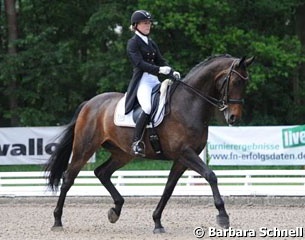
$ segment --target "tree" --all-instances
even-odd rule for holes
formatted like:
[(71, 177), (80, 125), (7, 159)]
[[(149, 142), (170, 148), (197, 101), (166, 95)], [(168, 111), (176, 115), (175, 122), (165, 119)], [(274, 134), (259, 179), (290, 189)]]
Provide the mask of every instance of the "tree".
[[(17, 23), (16, 9), (15, 7), (16, 3), (15, 0), (5, 0), (5, 10), (7, 21), (7, 28), (8, 36), (7, 40), (8, 58), (8, 64), (10, 65), (14, 65), (16, 56), (17, 54), (17, 48), (15, 43), (18, 38)], [(18, 105), (18, 99), (16, 95), (14, 94), (17, 87), (17, 80), (18, 76), (13, 73), (12, 73), (10, 77), (6, 80), (7, 90), (5, 91), (5, 95), (7, 96), (9, 103), (9, 108), (11, 111), (15, 109)], [(11, 121), (11, 125), (17, 125), (18, 123), (18, 119), (17, 114), (12, 113), (10, 116)]]
[[(234, 56), (239, 57), (246, 55), (251, 56), (256, 56), (256, 63), (250, 70), (252, 78), (249, 85), (247, 99), (245, 107), (245, 124), (258, 125), (289, 124), (302, 123), (305, 107), (294, 104), (294, 99), (298, 95), (293, 90), (293, 81), (296, 77), (300, 63), (304, 62), (304, 57), (301, 53), (301, 44), (295, 33), (295, 12), (301, 1), (296, 0), (284, 1), (268, 1), (264, 0), (252, 1), (247, 0), (243, 1), (234, 0), (226, 1), (203, 1), (197, 0), (166, 2), (157, 0), (153, 6), (148, 2), (143, 0), (141, 7), (150, 9), (156, 16), (158, 23), (156, 36), (170, 54), (173, 64), (184, 72), (197, 62), (210, 55), (228, 53)], [(304, 87), (299, 91), (304, 93)]]
[[(294, 80), (294, 89), (293, 87), (295, 99), (294, 103), (298, 106), (304, 106), (305, 104), (305, 96), (304, 92), (305, 86), (305, 64), (304, 62), (299, 64), (299, 73), (295, 79)], [(305, 30), (305, 3), (301, 3), (296, 9), (296, 32), (302, 46), (301, 53), (302, 56), (305, 56), (305, 33), (304, 28)], [(301, 110), (300, 108), (300, 112), (298, 115), (304, 116), (305, 114), (304, 108), (302, 108)]]
[[(155, 21), (152, 37), (157, 41), (165, 57), (172, 66), (184, 75), (195, 65), (211, 55), (228, 53), (236, 57), (249, 56), (256, 56), (256, 63), (250, 68), (251, 77), (246, 98), (244, 124), (255, 125), (294, 124), (302, 123), (305, 111), (304, 98), (304, 13), (304, 1), (298, 0), (269, 1), (263, 0), (252, 1), (248, 0), (241, 1), (235, 0), (220, 1), (210, 0), (167, 1), (127, 0), (116, 1), (96, 0), (55, 1), (38, 0), (19, 0), (17, 14), (18, 38), (11, 40), (8, 33), (8, 22), (4, 15), (0, 15), (0, 70), (0, 90), (11, 93), (1, 97), (0, 122), (3, 126), (51, 125), (67, 123), (79, 103), (92, 97), (98, 93), (108, 91), (125, 92), (132, 72), (126, 53), (126, 43), (132, 34), (129, 30), (131, 13), (137, 9), (147, 9), (154, 15)], [(16, 53), (13, 58), (7, 49), (14, 45)], [(9, 99), (16, 99), (12, 105)], [(15, 44), (8, 44), (8, 40)]]

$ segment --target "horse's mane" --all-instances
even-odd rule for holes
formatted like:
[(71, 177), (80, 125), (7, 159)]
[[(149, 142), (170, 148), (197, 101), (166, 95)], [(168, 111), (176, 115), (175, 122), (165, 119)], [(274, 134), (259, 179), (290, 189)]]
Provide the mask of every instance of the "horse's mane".
[(232, 58), (232, 56), (228, 54), (223, 54), (219, 55), (213, 55), (208, 57), (204, 60), (193, 67), (186, 76), (187, 78), (188, 76), (189, 75), (193, 73), (198, 69), (209, 64), (216, 59), (221, 58)]
[(184, 82), (193, 77), (194, 73), (195, 75), (197, 71), (196, 70), (200, 69), (205, 66), (209, 64), (213, 61), (219, 58), (232, 58), (232, 56), (228, 54), (220, 54), (216, 55), (213, 55), (208, 57), (204, 60), (193, 67), (185, 77), (180, 81), (174, 81), (174, 83), (172, 84), (170, 92), (169, 97), (167, 100), (167, 102), (168, 102), (172, 101), (170, 100), (171, 96), (181, 81), (183, 81)]

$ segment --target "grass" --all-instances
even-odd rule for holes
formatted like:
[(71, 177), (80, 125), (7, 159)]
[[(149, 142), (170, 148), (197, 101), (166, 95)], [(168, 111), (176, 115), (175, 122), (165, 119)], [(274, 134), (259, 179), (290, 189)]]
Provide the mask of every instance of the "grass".
[[(120, 169), (123, 170), (167, 170), (171, 169), (172, 161), (153, 160), (141, 159), (136, 159), (131, 162), (122, 168)], [(44, 166), (38, 165), (0, 165), (0, 172), (7, 172), (28, 171), (42, 171), (44, 170)], [(87, 163), (83, 168), (83, 170), (93, 170), (107, 160), (110, 154), (103, 150), (100, 150), (96, 155), (96, 161), (93, 163)]]
[[(141, 159), (136, 159), (131, 162), (120, 169), (123, 170), (170, 170), (172, 165), (172, 161), (153, 160)], [(210, 166), (211, 169), (216, 170), (222, 170), (224, 169), (229, 170), (260, 169), (304, 169), (304, 166)], [(0, 172), (21, 171), (43, 171), (45, 166), (36, 165), (0, 165)], [(96, 153), (96, 162), (92, 163), (88, 163), (84, 166), (83, 170), (93, 170), (107, 160), (109, 156), (109, 153), (103, 150)]]
[(258, 165), (252, 166), (241, 166), (237, 165), (239, 166), (210, 166), (211, 169), (216, 170), (250, 170), (248, 169), (255, 170), (293, 170), (304, 169), (304, 166), (294, 166), (290, 165), (286, 166), (263, 166)]
[[(135, 160), (128, 164), (119, 170), (168, 170), (171, 168), (172, 162), (170, 161), (150, 160), (142, 159), (135, 159)], [(0, 172), (7, 172), (28, 171), (42, 171), (44, 170), (44, 166), (36, 165), (0, 165)], [(103, 162), (101, 161), (97, 161), (94, 163), (87, 163), (82, 170), (93, 170)]]

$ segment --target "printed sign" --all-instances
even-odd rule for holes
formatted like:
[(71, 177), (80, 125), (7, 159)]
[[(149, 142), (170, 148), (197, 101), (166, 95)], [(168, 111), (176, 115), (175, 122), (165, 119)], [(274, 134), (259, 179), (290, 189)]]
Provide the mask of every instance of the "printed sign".
[(299, 126), (291, 128), (287, 128), (282, 130), (283, 142), (283, 147), (286, 148), (298, 147), (305, 146), (305, 125), (301, 125), (303, 126)]
[(305, 165), (305, 125), (299, 126), (287, 126), (265, 127), (209, 127), (209, 133), (207, 149), (208, 157), (210, 165)]
[[(207, 148), (208, 160), (210, 165), (301, 165), (305, 165), (305, 124), (298, 126), (250, 127), (209, 127), (209, 134)], [(59, 137), (64, 127), (22, 127), (20, 128), (0, 128), (0, 165), (31, 164), (45, 164), (58, 145)], [(90, 161), (94, 161), (96, 156), (93, 156)]]
[[(63, 131), (64, 127), (22, 127), (18, 128), (0, 128), (0, 165), (7, 165), (30, 164), (45, 164), (58, 145), (60, 133)], [(95, 156), (94, 157), (89, 161), (93, 161)]]

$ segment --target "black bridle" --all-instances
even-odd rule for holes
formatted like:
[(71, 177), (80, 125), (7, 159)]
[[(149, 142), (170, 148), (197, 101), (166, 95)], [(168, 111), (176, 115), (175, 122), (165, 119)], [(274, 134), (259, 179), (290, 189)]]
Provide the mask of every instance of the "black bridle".
[[(198, 96), (211, 104), (219, 109), (219, 111), (223, 111), (228, 108), (228, 104), (242, 104), (244, 103), (244, 99), (233, 99), (229, 97), (229, 87), (232, 73), (239, 75), (238, 76), (244, 80), (248, 80), (248, 76), (246, 76), (246, 77), (242, 75), (234, 69), (234, 66), (237, 60), (234, 60), (231, 66), (230, 67), (229, 72), (225, 78), (219, 91), (223, 93), (221, 98), (219, 99), (206, 95), (204, 95), (199, 91), (186, 83), (182, 81), (178, 81), (184, 86), (188, 88)], [(224, 91), (221, 90), (225, 89), (224, 90)]]

